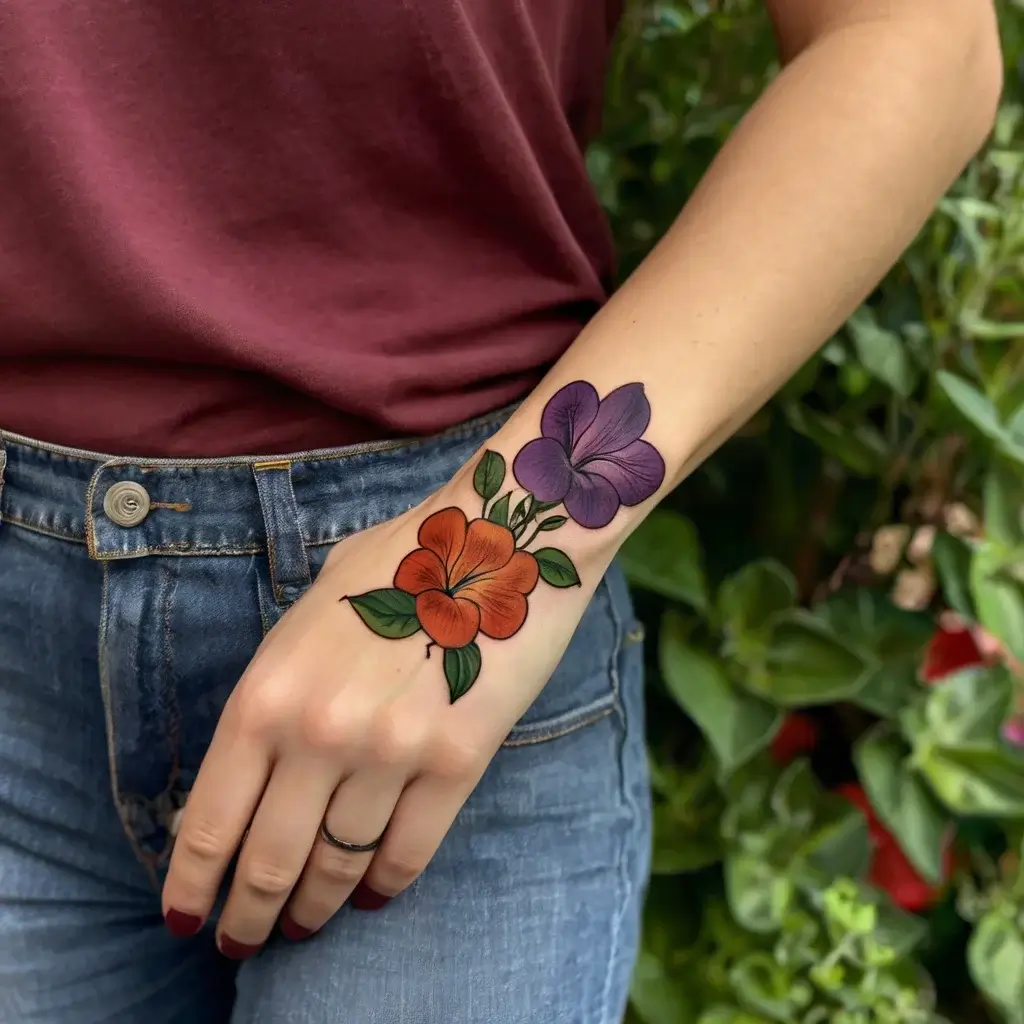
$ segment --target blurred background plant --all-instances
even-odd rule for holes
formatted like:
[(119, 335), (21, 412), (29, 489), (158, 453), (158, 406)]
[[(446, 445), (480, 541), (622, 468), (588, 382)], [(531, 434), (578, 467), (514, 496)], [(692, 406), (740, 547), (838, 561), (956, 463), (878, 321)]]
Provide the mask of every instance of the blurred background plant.
[[(849, 322), (736, 437), (701, 468), (631, 540), (623, 554), (648, 638), (651, 763), (656, 796), (653, 874), (630, 1016), (643, 1024), (909, 1024), (947, 1021), (1024, 1023), (1024, 328), (1024, 3), (1000, 0), (1008, 89), (991, 144), (963, 175), (905, 257)], [(637, 1), (629, 5), (612, 72), (604, 134), (588, 155), (590, 171), (611, 217), (627, 274), (667, 228), (730, 130), (776, 69), (773, 39), (760, 0)]]

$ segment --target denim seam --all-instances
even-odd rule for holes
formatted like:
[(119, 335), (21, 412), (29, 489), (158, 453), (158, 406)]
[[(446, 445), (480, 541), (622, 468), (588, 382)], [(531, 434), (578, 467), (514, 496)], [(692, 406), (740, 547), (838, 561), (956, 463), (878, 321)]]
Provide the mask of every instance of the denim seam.
[[(605, 717), (618, 706), (617, 676), (610, 672), (612, 684), (610, 692), (589, 703), (543, 720), (515, 727), (503, 743), (502, 748), (511, 748), (536, 744), (560, 738), (598, 721)], [(611, 656), (613, 661), (622, 643), (620, 624), (613, 607), (614, 599), (606, 577), (602, 577), (595, 591), (594, 599), (601, 594), (607, 607), (614, 638)]]
[(262, 631), (262, 639), (265, 639), (272, 627), (265, 610), (266, 597), (263, 585), (260, 579), (260, 570), (258, 565), (254, 565), (257, 602), (260, 614)]
[(86, 543), (84, 539), (68, 534), (52, 531), (32, 523), (29, 523), (17, 517), (10, 515), (4, 517), (3, 521), (12, 525), (55, 539), (84, 546)]
[(112, 797), (115, 809), (133, 853), (146, 872), (154, 888), (159, 891), (159, 881), (155, 868), (142, 850), (126, 817), (120, 795), (120, 788), (116, 752), (115, 725), (106, 651), (106, 640), (109, 605), (109, 567), (103, 564), (98, 653), (99, 679), (105, 719), (107, 747)]
[(536, 736), (518, 735), (513, 739), (506, 740), (502, 745), (502, 749), (513, 749), (542, 743), (561, 738), (604, 719), (613, 713), (615, 709), (611, 706), (607, 706), (587, 717), (578, 720), (557, 731), (541, 730)]
[[(629, 840), (628, 835), (623, 841), (618, 852), (618, 862), (619, 890), (618, 911), (612, 923), (610, 948), (602, 997), (602, 1010), (601, 1019), (604, 1024), (616, 1024), (619, 1015), (613, 1016), (611, 1005), (614, 976), (624, 919), (631, 896), (631, 883), (627, 861)], [(620, 676), (620, 658), (624, 647), (623, 638), (626, 631), (613, 602), (609, 601), (609, 613), (615, 625), (616, 643), (609, 661), (609, 668), (616, 700), (616, 707), (623, 725), (619, 742), (618, 759), (621, 790), (620, 797), (629, 810), (632, 821), (638, 819), (637, 811), (630, 796), (627, 779), (626, 756), (628, 741), (628, 724), (624, 707), (620, 698), (621, 683)]]
[(171, 563), (168, 569), (168, 584), (166, 588), (163, 629), (165, 680), (163, 689), (165, 709), (169, 716), (167, 727), (167, 746), (171, 765), (167, 787), (170, 794), (180, 773), (181, 716), (178, 698), (177, 680), (174, 671), (174, 650), (172, 632), (172, 615), (179, 581), (177, 563)]
[[(2, 499), (4, 484), (4, 476), (7, 456), (2, 444), (2, 438), (0, 438), (0, 499)], [(0, 510), (0, 522), (3, 522), (2, 510)]]
[[(290, 509), (294, 511), (296, 516), (296, 527), (298, 531), (301, 549), (301, 559), (305, 562), (306, 572), (309, 582), (301, 581), (296, 585), (300, 591), (300, 596), (307, 591), (312, 584), (312, 575), (305, 544), (302, 533), (299, 507), (294, 488), (293, 473), (293, 466), (290, 462), (287, 472), (286, 480), (291, 500)], [(291, 601), (286, 602), (288, 606), (295, 603), (296, 598)]]

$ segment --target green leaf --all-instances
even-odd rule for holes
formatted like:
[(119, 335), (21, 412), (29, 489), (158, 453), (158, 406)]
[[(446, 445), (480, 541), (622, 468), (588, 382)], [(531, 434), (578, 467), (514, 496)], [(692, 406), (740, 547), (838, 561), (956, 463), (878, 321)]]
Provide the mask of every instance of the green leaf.
[(1002, 641), (1018, 660), (1024, 660), (1024, 584), (1005, 571), (1016, 557), (995, 543), (986, 541), (977, 546), (971, 563), (970, 576), (971, 590), (979, 621), (986, 630)]
[(559, 588), (580, 586), (581, 582), (576, 569), (568, 555), (559, 549), (548, 547), (537, 550), (534, 554), (538, 562), (541, 578), (550, 585)]
[(781, 723), (782, 713), (771, 705), (734, 687), (730, 681), (720, 660), (689, 645), (681, 619), (670, 612), (664, 618), (660, 636), (660, 667), (667, 690), (676, 702), (700, 727), (715, 753), (723, 775), (729, 775), (767, 746)]
[(994, 748), (999, 746), (999, 731), (1009, 709), (1012, 693), (1012, 684), (1008, 673), (1003, 668), (978, 668), (959, 670), (928, 690), (924, 718), (928, 734), (928, 742), (951, 748)]
[(824, 704), (854, 698), (878, 665), (866, 655), (851, 648), (829, 629), (827, 624), (800, 608), (774, 615), (771, 624), (771, 639), (763, 660), (743, 676), (743, 683), (746, 688), (784, 707)]
[(635, 585), (701, 610), (707, 607), (708, 600), (707, 585), (701, 561), (701, 551), (695, 527), (689, 519), (669, 509), (655, 509), (625, 542), (620, 552), (620, 561), (630, 581)]
[(633, 972), (630, 990), (630, 999), (632, 1010), (643, 1024), (692, 1024), (696, 1019), (696, 1011), (693, 1006), (691, 993), (684, 979), (675, 974), (652, 952), (641, 949)]
[(962, 378), (947, 371), (939, 371), (936, 375), (936, 381), (959, 412), (984, 435), (993, 441), (1002, 442), (1008, 438), (1008, 432), (1000, 419), (996, 408), (986, 395)]
[(917, 678), (918, 668), (935, 627), (931, 615), (898, 609), (881, 591), (860, 587), (834, 596), (816, 609), (816, 616), (827, 622), (836, 636), (877, 663), (854, 698), (858, 705), (881, 717), (895, 718), (908, 701), (918, 690)]
[(555, 530), (561, 527), (568, 521), (566, 516), (559, 515), (546, 518), (538, 524), (538, 530), (542, 532), (547, 532)]
[(869, 477), (881, 474), (889, 461), (889, 453), (885, 440), (871, 424), (865, 422), (852, 426), (847, 426), (835, 419), (823, 415), (805, 405), (794, 403), (785, 408), (786, 417), (793, 429), (810, 439), (827, 454), (838, 460), (849, 470), (858, 476)]
[(681, 817), (674, 806), (668, 803), (660, 803), (655, 806), (653, 814), (654, 837), (651, 870), (652, 875), (671, 875), (689, 873), (701, 870), (720, 861), (723, 853), (722, 844), (717, 830), (700, 821), (692, 824)]
[(991, 463), (984, 486), (984, 526), (987, 539), (1009, 548), (1014, 548), (1024, 544), (1024, 476), (1017, 467), (1012, 467), (1003, 459), (996, 458)]
[(967, 619), (972, 621), (977, 618), (970, 590), (970, 569), (972, 554), (972, 549), (965, 541), (947, 532), (939, 532), (934, 539), (931, 551), (932, 557), (947, 604)]
[(883, 726), (877, 726), (862, 737), (855, 749), (855, 759), (860, 777), (870, 802), (879, 818), (896, 840), (913, 865), (926, 879), (936, 885), (943, 881), (943, 851), (950, 818), (927, 786), (910, 768), (906, 756), (910, 749)]
[(759, 653), (762, 645), (762, 634), (766, 634), (772, 616), (789, 609), (795, 604), (797, 587), (792, 573), (778, 562), (767, 559), (749, 563), (722, 583), (718, 590), (716, 603), (724, 631), (731, 641), (730, 650), (744, 660), (748, 660), (744, 652)]
[(467, 692), (475, 682), (479, 674), (481, 666), (481, 652), (475, 642), (461, 648), (451, 648), (445, 650), (443, 659), (445, 676), (449, 687), (450, 702), (453, 703)]
[(493, 504), (487, 515), (488, 520), (503, 526), (508, 526), (509, 505), (510, 504), (511, 492), (509, 492)]
[(974, 750), (934, 747), (920, 757), (919, 768), (940, 800), (956, 814), (988, 817), (1020, 819), (1024, 817), (1024, 761), (1000, 749), (978, 749)]
[(725, 862), (726, 893), (730, 908), (737, 922), (745, 928), (757, 934), (773, 933), (780, 928), (793, 900), (794, 892), (793, 884), (785, 874), (779, 873), (764, 857), (738, 852), (729, 856)]
[(992, 1001), (1008, 1024), (1017, 1024), (1024, 1019), (1024, 936), (1013, 920), (997, 908), (989, 912), (981, 920), (973, 933), (968, 946), (967, 957), (970, 974), (980, 990)]
[(400, 590), (391, 588), (384, 588), (349, 597), (348, 601), (370, 629), (379, 636), (391, 639), (400, 639), (413, 635), (421, 629), (417, 616), (415, 597)]
[(794, 985), (791, 970), (779, 963), (771, 952), (759, 951), (745, 956), (734, 965), (729, 976), (731, 987), (741, 1002), (749, 1008), (765, 1015), (774, 1021), (785, 1022), (798, 1021), (812, 995), (806, 986)]
[(864, 815), (843, 799), (829, 795), (823, 798), (828, 813), (824, 815), (800, 851), (801, 863), (797, 872), (801, 880), (823, 889), (838, 877), (860, 878), (867, 873), (873, 853), (868, 824)]
[(911, 394), (916, 383), (917, 373), (903, 339), (896, 333), (880, 328), (870, 307), (862, 306), (850, 318), (846, 325), (847, 331), (860, 362), (871, 375), (889, 385), (896, 393), (905, 398)]
[(485, 500), (489, 500), (497, 494), (504, 480), (506, 472), (506, 465), (504, 457), (498, 452), (491, 450), (486, 450), (474, 472), (474, 488), (477, 494)]

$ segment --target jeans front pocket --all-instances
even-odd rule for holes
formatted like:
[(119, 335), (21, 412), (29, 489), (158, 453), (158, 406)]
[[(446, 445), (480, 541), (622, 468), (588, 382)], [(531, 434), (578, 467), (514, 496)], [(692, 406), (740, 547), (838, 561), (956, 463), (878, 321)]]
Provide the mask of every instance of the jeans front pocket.
[(621, 569), (613, 562), (584, 613), (565, 653), (544, 689), (507, 737), (504, 746), (519, 746), (551, 740), (599, 720), (612, 712), (620, 698), (621, 675), (620, 656), (624, 648), (640, 640), (628, 587)]

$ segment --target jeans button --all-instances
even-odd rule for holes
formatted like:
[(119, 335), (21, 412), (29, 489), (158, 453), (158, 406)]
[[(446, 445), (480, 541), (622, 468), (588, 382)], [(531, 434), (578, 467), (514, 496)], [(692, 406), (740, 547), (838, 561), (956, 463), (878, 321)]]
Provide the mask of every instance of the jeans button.
[(141, 523), (149, 513), (151, 505), (149, 494), (139, 483), (128, 481), (122, 481), (114, 484), (108, 489), (104, 497), (103, 506), (106, 516), (117, 525), (124, 527), (132, 527)]

